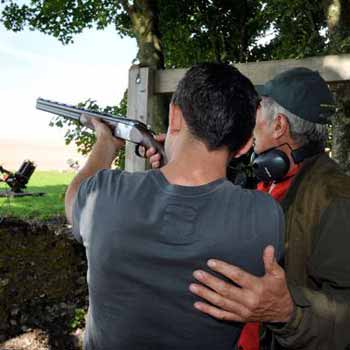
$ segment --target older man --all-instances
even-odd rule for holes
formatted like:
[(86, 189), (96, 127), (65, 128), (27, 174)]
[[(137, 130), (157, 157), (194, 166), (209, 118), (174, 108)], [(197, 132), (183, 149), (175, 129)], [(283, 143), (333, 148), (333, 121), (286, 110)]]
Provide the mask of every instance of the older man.
[[(257, 189), (267, 192), (280, 202), (286, 215), (286, 254), (283, 268), (275, 261), (273, 266), (267, 264), (264, 277), (256, 277), (239, 268), (211, 258), (208, 262), (210, 268), (232, 280), (234, 284), (227, 283), (203, 271), (197, 271), (193, 274), (201, 284), (191, 284), (190, 290), (210, 303), (199, 301), (194, 304), (197, 309), (219, 319), (245, 322), (262, 321), (272, 332), (272, 343), (267, 345), (266, 349), (350, 349), (350, 178), (341, 172), (338, 166), (323, 152), (327, 136), (327, 123), (334, 112), (334, 101), (326, 83), (318, 73), (304, 68), (287, 70), (258, 89), (263, 99), (257, 112), (256, 125), (254, 132), (256, 157), (254, 163), (256, 173), (262, 180)], [(148, 154), (153, 165), (158, 166), (159, 157), (150, 150)]]

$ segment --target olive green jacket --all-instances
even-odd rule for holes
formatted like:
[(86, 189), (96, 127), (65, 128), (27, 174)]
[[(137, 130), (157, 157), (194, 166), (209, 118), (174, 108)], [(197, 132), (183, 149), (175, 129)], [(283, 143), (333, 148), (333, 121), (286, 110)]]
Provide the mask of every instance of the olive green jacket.
[(350, 350), (350, 178), (341, 172), (337, 165), (325, 154), (321, 154), (305, 161), (281, 203), (286, 215), (286, 249), (284, 266), (286, 271), (290, 290), (296, 306), (294, 315), (289, 323), (281, 326), (270, 324), (269, 328), (273, 331), (277, 349), (289, 349)]

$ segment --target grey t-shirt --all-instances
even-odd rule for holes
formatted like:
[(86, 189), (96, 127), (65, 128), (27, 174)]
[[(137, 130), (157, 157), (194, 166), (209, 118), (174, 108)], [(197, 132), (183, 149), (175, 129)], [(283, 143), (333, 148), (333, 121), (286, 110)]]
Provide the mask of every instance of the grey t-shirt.
[(85, 245), (88, 262), (89, 311), (85, 339), (85, 349), (114, 350), (180, 350), (190, 349), (231, 350), (238, 338), (242, 325), (238, 323), (220, 321), (201, 313), (194, 308), (193, 303), (198, 299), (187, 290), (193, 279), (192, 274), (197, 268), (206, 269), (206, 261), (210, 258), (217, 258), (239, 266), (256, 275), (263, 275), (262, 253), (265, 246), (271, 243), (276, 248), (279, 258), (282, 253), (284, 224), (282, 211), (277, 203), (267, 195), (256, 191), (244, 190), (223, 178), (205, 185), (193, 187), (170, 185), (160, 170), (132, 173), (116, 170), (103, 170), (82, 183), (76, 196), (73, 211), (73, 234)]

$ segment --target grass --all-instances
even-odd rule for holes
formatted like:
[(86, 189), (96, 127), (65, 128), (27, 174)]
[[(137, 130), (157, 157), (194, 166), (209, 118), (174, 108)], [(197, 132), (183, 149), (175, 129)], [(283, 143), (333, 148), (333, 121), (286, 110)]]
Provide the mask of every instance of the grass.
[[(74, 176), (75, 172), (45, 171), (35, 171), (26, 187), (25, 192), (45, 192), (45, 195), (38, 197), (22, 197), (0, 198), (0, 217), (16, 217), (22, 219), (28, 219), (47, 220), (54, 217), (60, 216), (64, 214), (64, 193), (68, 185)], [(9, 189), (7, 185), (3, 183), (0, 183), (0, 192)]]

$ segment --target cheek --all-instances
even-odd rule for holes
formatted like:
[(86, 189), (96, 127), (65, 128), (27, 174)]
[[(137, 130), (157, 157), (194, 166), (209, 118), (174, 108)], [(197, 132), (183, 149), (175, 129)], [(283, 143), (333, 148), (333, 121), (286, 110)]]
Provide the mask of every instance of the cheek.
[(264, 132), (264, 129), (258, 127), (258, 125), (257, 125), (254, 130), (254, 148), (255, 152), (260, 153), (264, 150), (266, 142), (267, 143), (268, 143), (267, 136)]
[(257, 143), (258, 141), (259, 143), (261, 136), (262, 133), (260, 127), (259, 129), (259, 125), (256, 125), (253, 132), (254, 139)]

